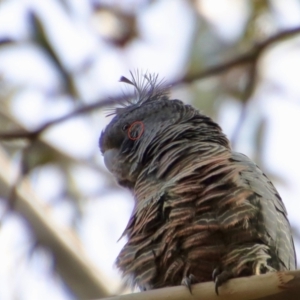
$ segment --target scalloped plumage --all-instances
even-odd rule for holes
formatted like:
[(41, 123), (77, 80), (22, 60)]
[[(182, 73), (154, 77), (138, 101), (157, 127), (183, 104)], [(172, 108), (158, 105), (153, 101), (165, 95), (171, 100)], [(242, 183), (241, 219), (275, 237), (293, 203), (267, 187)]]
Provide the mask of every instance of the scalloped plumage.
[[(136, 90), (136, 99), (119, 111), (100, 137), (100, 146), (107, 166), (120, 184), (131, 189), (135, 200), (135, 206), (124, 234), (128, 240), (117, 259), (117, 266), (132, 285), (136, 285), (143, 290), (183, 284), (189, 285), (194, 282), (210, 281), (213, 275), (216, 282), (216, 288), (229, 278), (264, 273), (277, 270), (293, 270), (296, 266), (296, 258), (291, 230), (284, 205), (278, 193), (273, 185), (262, 171), (247, 157), (232, 150), (226, 137), (217, 124), (194, 108), (178, 100), (170, 100), (167, 96), (166, 90), (155, 74), (136, 79), (132, 73), (132, 81), (122, 76), (121, 81), (133, 85)], [(128, 139), (128, 128), (137, 121), (143, 122), (143, 132), (140, 126), (135, 126), (137, 140)]]

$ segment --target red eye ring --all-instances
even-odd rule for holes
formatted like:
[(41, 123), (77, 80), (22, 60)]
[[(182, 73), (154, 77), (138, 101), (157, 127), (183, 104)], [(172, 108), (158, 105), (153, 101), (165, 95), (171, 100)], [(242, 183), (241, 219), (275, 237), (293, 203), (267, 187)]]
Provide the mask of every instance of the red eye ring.
[[(144, 131), (144, 123), (141, 121), (136, 121), (132, 123), (129, 128), (127, 134), (129, 139), (134, 141), (135, 140), (139, 139), (142, 135)], [(131, 131), (134, 125), (137, 125), (135, 124), (140, 124), (141, 128), (141, 130), (138, 136), (136, 137), (132, 137), (131, 135)]]

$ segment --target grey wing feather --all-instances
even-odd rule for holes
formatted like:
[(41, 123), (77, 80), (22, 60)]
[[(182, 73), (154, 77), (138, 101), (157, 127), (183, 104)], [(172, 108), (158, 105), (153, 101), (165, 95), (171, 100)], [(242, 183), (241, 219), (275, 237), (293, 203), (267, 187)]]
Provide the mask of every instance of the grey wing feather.
[(290, 225), (287, 216), (287, 212), (279, 194), (274, 186), (264, 173), (259, 168), (256, 164), (252, 162), (249, 158), (242, 154), (233, 152), (232, 159), (235, 163), (247, 166), (240, 174), (239, 180), (241, 180), (240, 184), (244, 185), (246, 187), (251, 189), (256, 195), (255, 199), (253, 199), (260, 208), (261, 213), (261, 217), (258, 221), (258, 227), (261, 232), (261, 237), (266, 244), (272, 249), (274, 249), (279, 259), (279, 263), (280, 269), (292, 270), (296, 269), (296, 258), (294, 244)]

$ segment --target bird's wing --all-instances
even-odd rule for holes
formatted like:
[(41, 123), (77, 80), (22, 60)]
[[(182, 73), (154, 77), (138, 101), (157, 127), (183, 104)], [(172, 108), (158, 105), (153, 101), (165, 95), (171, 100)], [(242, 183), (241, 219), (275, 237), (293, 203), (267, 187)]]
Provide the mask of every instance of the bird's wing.
[(272, 249), (274, 249), (280, 261), (279, 263), (286, 269), (291, 270), (296, 269), (296, 258), (294, 244), (292, 236), (291, 229), (287, 216), (287, 212), (283, 202), (276, 189), (268, 178), (259, 168), (256, 164), (252, 162), (249, 158), (242, 154), (233, 152), (232, 155), (232, 160), (235, 164), (239, 164), (245, 166), (236, 180), (239, 180), (238, 185), (242, 185), (254, 192), (255, 196), (252, 199), (259, 208), (261, 212), (261, 217), (258, 221), (258, 230), (261, 231), (261, 236), (264, 242)]

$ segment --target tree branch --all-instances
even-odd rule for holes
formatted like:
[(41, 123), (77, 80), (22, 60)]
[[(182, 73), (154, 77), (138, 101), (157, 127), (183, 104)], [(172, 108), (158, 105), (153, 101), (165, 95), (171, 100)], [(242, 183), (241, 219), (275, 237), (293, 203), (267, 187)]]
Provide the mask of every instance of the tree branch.
[(299, 299), (300, 291), (300, 270), (295, 271), (285, 272), (276, 272), (263, 275), (239, 278), (230, 280), (219, 288), (219, 297), (215, 292), (214, 283), (212, 282), (201, 283), (192, 286), (192, 296), (186, 287), (180, 286), (159, 289), (138, 293), (106, 298), (106, 300), (154, 300), (186, 300), (196, 299), (207, 300), (256, 300), (292, 300)]
[(67, 114), (47, 122), (35, 130), (33, 131), (26, 131), (22, 130), (10, 132), (6, 132), (0, 133), (0, 139), (4, 140), (8, 140), (12, 139), (21, 138), (32, 140), (36, 138), (47, 129), (52, 126), (68, 120), (79, 115), (85, 114), (90, 112), (96, 109), (99, 109), (107, 106), (111, 106), (115, 104), (119, 104), (126, 101), (127, 97), (131, 97), (126, 95), (126, 96), (122, 95), (117, 97), (111, 98), (107, 98), (88, 105), (82, 106)]
[[(108, 296), (108, 292), (103, 281), (105, 276), (98, 271), (89, 260), (81, 247), (80, 243), (72, 230), (59, 226), (53, 221), (49, 212), (43, 205), (41, 201), (37, 198), (30, 186), (29, 181), (25, 179), (17, 187), (14, 195), (15, 201), (13, 209), (22, 215), (37, 239), (37, 243), (51, 250), (54, 256), (56, 269), (68, 286), (75, 294), (79, 299), (87, 299)], [(0, 198), (8, 199), (13, 185), (12, 174), (12, 167), (7, 156), (0, 146)]]
[[(224, 63), (209, 68), (194, 74), (185, 76), (182, 78), (167, 85), (170, 86), (175, 86), (188, 83), (215, 75), (218, 75), (236, 66), (244, 64), (252, 63), (256, 65), (258, 59), (265, 49), (274, 44), (287, 38), (293, 37), (295, 35), (300, 33), (300, 27), (295, 27), (295, 28), (284, 31), (274, 35), (262, 42), (254, 46), (250, 51)], [(120, 104), (134, 95), (124, 95), (116, 97), (97, 101), (97, 102), (77, 108), (72, 112), (60, 117), (47, 122), (35, 130), (30, 132), (26, 131), (0, 132), (0, 139), (7, 140), (21, 138), (33, 140), (34, 139), (50, 127), (65, 121), (73, 117), (91, 112), (91, 111), (116, 104)], [(254, 80), (247, 88), (246, 94), (251, 94), (254, 86)]]
[(262, 42), (257, 44), (250, 50), (246, 53), (238, 56), (233, 59), (215, 66), (211, 67), (206, 70), (195, 73), (193, 75), (187, 76), (174, 82), (173, 85), (178, 85), (184, 83), (188, 83), (205, 78), (220, 74), (234, 67), (245, 64), (251, 63), (256, 60), (257, 60), (264, 50), (270, 46), (285, 39), (290, 38), (300, 33), (300, 26), (294, 28), (283, 31), (272, 36)]

